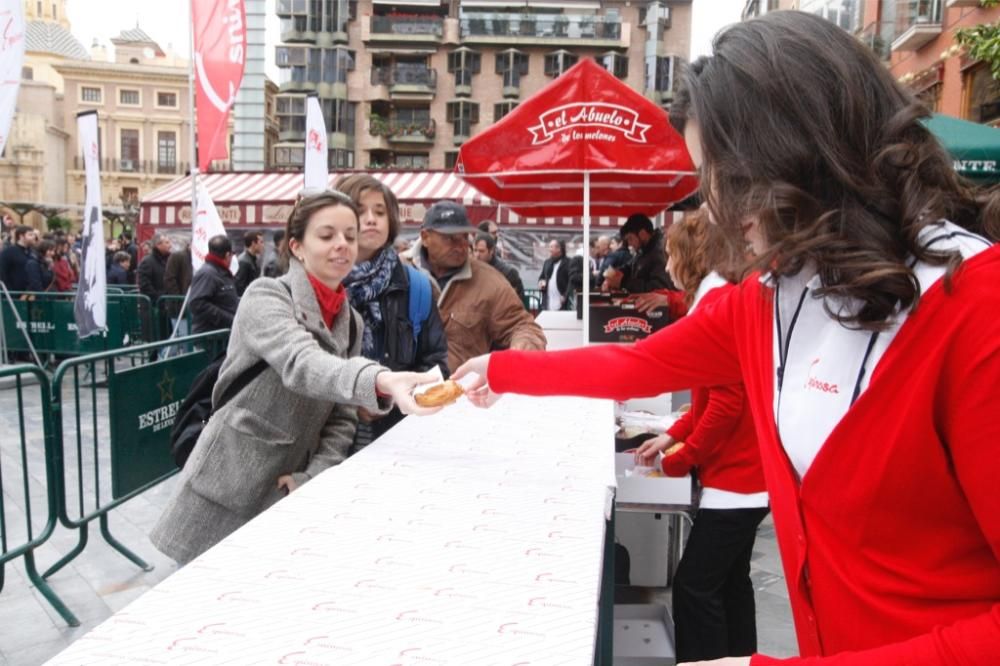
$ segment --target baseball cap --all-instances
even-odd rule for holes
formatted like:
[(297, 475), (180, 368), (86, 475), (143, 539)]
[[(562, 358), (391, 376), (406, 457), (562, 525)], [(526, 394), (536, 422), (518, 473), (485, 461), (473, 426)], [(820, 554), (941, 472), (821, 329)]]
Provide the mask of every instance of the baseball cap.
[(451, 201), (440, 201), (431, 206), (425, 215), (421, 228), (445, 234), (474, 233), (478, 232), (478, 228), (470, 226), (464, 205)]

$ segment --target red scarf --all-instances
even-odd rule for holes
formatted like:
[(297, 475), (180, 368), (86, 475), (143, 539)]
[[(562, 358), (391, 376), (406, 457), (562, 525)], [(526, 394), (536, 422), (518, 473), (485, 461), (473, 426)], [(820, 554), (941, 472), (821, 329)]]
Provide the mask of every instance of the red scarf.
[(205, 256), (205, 261), (213, 264), (230, 273), (230, 267), (224, 258), (219, 257), (208, 252)]
[(308, 279), (312, 286), (320, 308), (322, 317), (328, 329), (332, 330), (333, 323), (334, 319), (339, 312), (346, 298), (346, 291), (341, 283), (336, 290), (332, 289), (307, 272)]

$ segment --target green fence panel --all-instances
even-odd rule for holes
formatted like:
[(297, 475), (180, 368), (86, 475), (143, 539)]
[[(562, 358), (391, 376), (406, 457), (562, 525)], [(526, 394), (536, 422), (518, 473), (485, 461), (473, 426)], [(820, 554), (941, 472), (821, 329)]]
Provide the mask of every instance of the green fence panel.
[[(37, 366), (25, 364), (0, 369), (0, 381), (5, 385), (0, 390), (15, 404), (16, 410), (8, 410), (4, 415), (6, 436), (15, 433), (19, 440), (16, 455), (0, 457), (0, 592), (3, 588), (5, 564), (16, 558), (22, 558), (29, 580), (70, 626), (78, 626), (79, 622), (37, 571), (34, 553), (53, 533), (57, 519), (59, 468), (50, 403), (50, 387), (48, 376)], [(41, 447), (31, 435), (40, 423), (43, 435)], [(4, 478), (20, 480), (20, 488), (4, 488)], [(45, 507), (37, 506), (32, 499), (45, 498)], [(36, 520), (44, 515), (44, 524), (36, 531)], [(45, 487), (42, 493), (40, 486), (43, 478)]]
[(128, 369), (115, 371), (109, 378), (109, 389), (112, 497), (117, 499), (175, 472), (176, 466), (170, 455), (169, 435), (181, 403), (187, 394), (195, 377), (211, 360), (206, 351), (198, 351)]

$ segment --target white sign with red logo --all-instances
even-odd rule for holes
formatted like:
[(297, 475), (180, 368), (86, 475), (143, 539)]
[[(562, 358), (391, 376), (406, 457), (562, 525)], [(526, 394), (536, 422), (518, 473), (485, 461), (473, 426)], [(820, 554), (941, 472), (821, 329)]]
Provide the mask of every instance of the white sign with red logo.
[(16, 107), (25, 48), (25, 26), (22, 9), (23, 2), (19, 0), (0, 0), (0, 154), (4, 149)]
[(245, 8), (243, 0), (191, 0), (194, 31), (194, 59), (197, 87), (196, 95), (199, 169), (205, 171), (212, 160), (226, 158), (228, 154), (227, 143), (228, 115), (242, 82), (247, 48)]
[[(193, 221), (191, 251), (193, 270), (197, 271), (205, 263), (205, 257), (208, 253), (208, 242), (213, 237), (226, 234), (223, 224), (216, 208), (204, 184), (199, 182), (197, 186), (196, 207), (196, 214)], [(233, 255), (230, 265), (231, 272), (235, 274), (238, 267), (238, 259)]]
[(306, 129), (307, 133), (304, 160), (304, 187), (310, 189), (325, 189), (328, 185), (328, 165), (327, 134), (324, 120), (318, 98), (311, 95), (306, 99)]

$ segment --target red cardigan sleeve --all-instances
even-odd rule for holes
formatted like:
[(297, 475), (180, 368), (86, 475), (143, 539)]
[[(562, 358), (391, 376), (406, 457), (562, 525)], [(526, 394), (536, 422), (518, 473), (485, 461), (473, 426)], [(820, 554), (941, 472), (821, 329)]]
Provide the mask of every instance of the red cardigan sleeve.
[(712, 387), (709, 391), (708, 402), (704, 411), (700, 414), (692, 432), (683, 439), (677, 437), (672, 427), (668, 432), (676, 441), (685, 441), (685, 447), (677, 453), (664, 459), (662, 466), (665, 473), (671, 476), (682, 476), (690, 471), (691, 467), (701, 465), (738, 425), (746, 405), (744, 398), (745, 393), (741, 383), (732, 385)]
[[(996, 473), (1000, 424), (997, 389), (1000, 384), (1000, 319), (994, 314), (1000, 310), (1000, 294), (995, 287), (999, 269), (966, 276), (966, 280), (956, 278), (951, 300), (954, 305), (948, 315), (962, 318), (958, 334), (949, 343), (934, 418), (953, 462), (954, 472), (983, 534), (1000, 566), (1000, 494), (997, 490)], [(797, 666), (995, 666), (1000, 658), (1000, 599), (989, 611), (932, 630), (909, 640), (872, 649), (823, 657), (775, 659), (758, 655), (751, 660), (751, 666), (786, 664)]]
[(678, 442), (686, 440), (688, 436), (694, 431), (693, 415), (690, 409), (687, 412), (683, 413), (667, 431), (668, 435)]
[(491, 389), (498, 393), (512, 392), (528, 395), (569, 395), (622, 400), (638, 397), (652, 397), (663, 393), (696, 387), (738, 383), (742, 381), (736, 348), (734, 318), (736, 308), (742, 307), (740, 290), (732, 289), (716, 303), (702, 308), (633, 345), (600, 345), (560, 351), (505, 351), (491, 354), (488, 369), (488, 379)]

